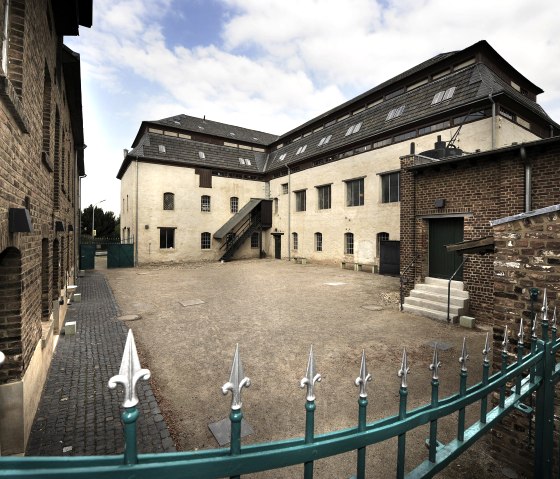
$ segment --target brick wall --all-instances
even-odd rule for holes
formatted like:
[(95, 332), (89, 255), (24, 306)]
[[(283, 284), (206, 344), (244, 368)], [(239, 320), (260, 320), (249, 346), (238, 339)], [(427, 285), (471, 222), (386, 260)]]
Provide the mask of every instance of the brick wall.
[[(521, 318), (525, 319), (525, 338), (530, 338), (531, 304), (529, 290), (534, 287), (541, 291), (533, 308), (538, 311), (542, 305), (543, 291), (546, 287), (549, 309), (560, 305), (560, 211), (554, 211), (499, 225), (494, 227), (494, 234), (496, 249), (493, 281), (494, 285), (494, 351), (493, 366), (496, 371), (502, 365), (500, 352), (505, 324), (509, 327), (512, 361), (517, 353), (514, 346)], [(530, 428), (530, 416), (514, 412), (493, 429), (492, 447), (494, 455), (514, 466), (517, 471), (531, 476), (533, 452), (532, 448), (527, 448)], [(525, 351), (529, 351), (530, 343), (526, 342)], [(556, 414), (558, 418), (558, 404)]]
[[(524, 212), (524, 165), (519, 149), (499, 155), (490, 153), (474, 159), (415, 170), (410, 170), (415, 158), (411, 156), (401, 158), (401, 269), (407, 266), (412, 260), (414, 252), (420, 253), (422, 259), (409, 277), (421, 282), (428, 274), (428, 221), (426, 217), (437, 215), (464, 215), (464, 240), (472, 240), (492, 235), (490, 220)], [(527, 151), (527, 158), (531, 161), (533, 174), (531, 199), (535, 209), (560, 202), (560, 149), (556, 146)], [(469, 291), (471, 312), (480, 321), (492, 324), (493, 280), (493, 255), (469, 255), (464, 268), (465, 287)], [(445, 207), (436, 209), (433, 202), (438, 198), (445, 198)], [(412, 282), (406, 286), (405, 295), (414, 287)]]
[[(18, 368), (9, 368), (9, 374), (0, 377), (0, 383), (20, 379), (25, 372), (42, 332), (41, 320), (48, 319), (50, 312), (50, 298), (59, 296), (58, 286), (52, 282), (53, 262), (53, 241), (58, 238), (65, 249), (60, 251), (59, 258), (70, 258), (64, 264), (64, 271), (58, 272), (62, 278), (74, 270), (74, 254), (65, 250), (73, 245), (72, 236), (75, 232), (68, 232), (68, 224), (76, 224), (75, 191), (68, 188), (66, 195), (55, 191), (55, 183), (59, 188), (63, 178), (74, 178), (77, 174), (75, 170), (75, 145), (61, 60), (56, 56), (61, 54), (53, 22), (46, 19), (51, 13), (49, 5), (41, 0), (11, 1), (9, 60), (7, 72), (0, 72), (0, 255), (8, 251), (16, 251), (21, 257), (20, 279), (22, 292), (20, 302), (21, 326), (19, 352), (8, 360), (20, 361)], [(24, 207), (29, 210), (34, 231), (30, 233), (8, 233), (8, 209)], [(64, 145), (67, 157), (63, 167), (54, 173), (51, 159), (62, 150), (62, 134), (66, 135)], [(5, 325), (0, 324), (0, 350), (16, 351), (13, 341), (8, 339)], [(66, 231), (57, 233), (54, 229), (54, 220), (63, 221)], [(54, 110), (59, 112), (59, 127), (57, 132), (54, 123)], [(59, 203), (55, 209), (54, 200), (55, 192), (59, 197)], [(7, 268), (5, 255), (0, 268)], [(45, 148), (50, 149), (43, 154)]]

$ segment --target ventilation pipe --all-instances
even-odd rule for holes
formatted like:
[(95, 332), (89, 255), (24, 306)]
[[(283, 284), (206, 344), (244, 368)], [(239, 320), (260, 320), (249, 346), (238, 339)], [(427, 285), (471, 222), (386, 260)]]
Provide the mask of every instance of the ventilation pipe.
[(532, 181), (531, 179), (532, 175), (531, 162), (527, 158), (526, 152), (524, 147), (520, 147), (520, 157), (525, 167), (525, 212), (531, 211), (531, 185)]
[(493, 99), (492, 98), (492, 94), (489, 94), (489, 99), (492, 104), (492, 119), (491, 140), (491, 149), (495, 149), (496, 127), (495, 128), (496, 122), (496, 105)]

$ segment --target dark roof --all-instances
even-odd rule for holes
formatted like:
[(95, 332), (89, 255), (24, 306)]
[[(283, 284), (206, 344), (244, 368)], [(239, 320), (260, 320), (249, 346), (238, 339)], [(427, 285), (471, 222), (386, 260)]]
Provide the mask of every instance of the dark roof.
[[(181, 114), (175, 116), (159, 120), (143, 122), (143, 125), (155, 125), (171, 127), (175, 131), (183, 131), (191, 133), (205, 134), (227, 139), (231, 142), (242, 142), (251, 144), (264, 146), (270, 144), (278, 138), (277, 135), (227, 124)], [(135, 147), (143, 128), (141, 128), (132, 146)]]
[(52, 7), (56, 31), (60, 35), (65, 35), (74, 36), (79, 34), (79, 26), (92, 27), (92, 16), (93, 0), (52, 0)]
[(241, 222), (245, 220), (248, 214), (257, 206), (261, 203), (262, 199), (251, 198), (251, 200), (245, 205), (233, 216), (219, 229), (214, 233), (213, 238), (220, 240)]
[(560, 205), (552, 205), (547, 207), (518, 214), (490, 221), (490, 225), (493, 227), (502, 224), (532, 217), (537, 216), (544, 214), (553, 213), (560, 211)]

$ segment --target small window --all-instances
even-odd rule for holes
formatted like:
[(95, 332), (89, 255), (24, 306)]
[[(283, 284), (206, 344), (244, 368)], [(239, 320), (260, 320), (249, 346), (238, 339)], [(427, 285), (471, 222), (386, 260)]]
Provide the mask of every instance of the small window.
[(283, 161), (285, 159), (287, 154), (285, 153), (284, 153), (280, 155), (278, 159), (280, 160), (278, 161)]
[(201, 211), (204, 212), (210, 212), (211, 210), (211, 197), (207, 195), (202, 195), (201, 198)]
[(205, 159), (205, 153), (201, 151), (199, 151), (198, 154), (199, 158), (203, 160)]
[(276, 215), (278, 214), (278, 210), (279, 202), (278, 198), (274, 198), (274, 214)]
[(432, 105), (448, 100), (452, 98), (456, 89), (456, 87), (451, 87), (451, 88), (436, 93), (432, 101)]
[(171, 228), (161, 227), (160, 230), (160, 249), (170, 249), (174, 248), (174, 236), (175, 228)]
[(316, 233), (315, 234), (315, 251), (319, 252), (323, 251), (323, 238), (322, 233), (318, 232)]
[(165, 192), (163, 196), (163, 209), (166, 210), (174, 210), (174, 194), (169, 192)]
[(354, 253), (354, 237), (353, 233), (345, 233), (345, 244), (344, 253), (348, 255), (353, 255)]
[(386, 122), (390, 120), (398, 117), (401, 116), (405, 109), (405, 105), (401, 105), (400, 107), (390, 110), (386, 118)]
[(306, 211), (306, 190), (300, 190), (302, 191), (297, 191), (295, 192), (296, 202), (296, 210), (297, 212)]
[(412, 138), (416, 137), (416, 130), (414, 130), (395, 136), (394, 138), (394, 142), (398, 142), (406, 140)]
[(318, 146), (322, 146), (327, 144), (330, 140), (332, 137), (332, 135), (328, 135), (328, 136), (322, 138), (319, 143)]
[(251, 238), (250, 245), (252, 249), (258, 249), (260, 246), (260, 236), (259, 232), (253, 232), (251, 236)]
[(201, 249), (210, 249), (211, 247), (211, 234), (208, 232), (204, 232), (202, 233), (201, 234)]
[(380, 148), (391, 144), (392, 142), (392, 138), (386, 138), (388, 139), (381, 140), (373, 143), (373, 148)]
[(318, 197), (318, 210), (327, 209), (331, 209), (331, 185), (325, 185), (317, 187)]
[(396, 202), (400, 201), (399, 191), (400, 173), (398, 172), (382, 175), (381, 174), (382, 188), (382, 203)]
[(381, 242), (390, 240), (389, 239), (389, 233), (385, 232), (381, 232), (377, 234), (377, 256), (380, 256), (380, 250)]
[(292, 232), (292, 248), (294, 251), (298, 251), (298, 233), (294, 232), (293, 234)]
[(239, 202), (238, 197), (231, 197), (230, 200), (230, 212), (233, 213), (237, 213), (238, 211), (238, 204)]
[(204, 188), (212, 188), (212, 170), (208, 169), (203, 169), (201, 168), (196, 170), (199, 175), (199, 187)]
[(515, 117), (514, 113), (505, 109), (501, 107), (500, 108), (500, 115), (503, 116), (508, 119), (514, 121)]
[(306, 143), (306, 145), (300, 146), (297, 151), (296, 154), (297, 155), (301, 154), (301, 153), (305, 152), (307, 145)]
[(285, 183), (281, 185), (282, 189), (282, 194), (288, 194), (288, 183)]
[(364, 179), (363, 178), (359, 179), (346, 181), (347, 193), (347, 197), (346, 206), (351, 207), (364, 205)]
[(158, 145), (159, 154), (160, 153), (162, 154), (166, 153), (166, 147), (163, 145)]
[(362, 122), (359, 122), (359, 123), (352, 125), (349, 127), (345, 135), (346, 136), (357, 133), (360, 129), (362, 125)]

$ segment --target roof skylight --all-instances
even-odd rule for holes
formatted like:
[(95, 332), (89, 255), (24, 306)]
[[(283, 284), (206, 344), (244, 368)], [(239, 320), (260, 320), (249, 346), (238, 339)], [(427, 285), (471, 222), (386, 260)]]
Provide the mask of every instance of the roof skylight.
[(352, 134), (357, 133), (360, 129), (362, 125), (362, 122), (360, 122), (356, 124), (350, 126), (345, 135), (346, 136), (348, 136)]
[(285, 153), (284, 153), (280, 155), (278, 159), (280, 160), (278, 161), (283, 161), (285, 159), (287, 154)]
[(401, 105), (400, 107), (390, 110), (387, 116), (386, 121), (393, 119), (397, 117), (401, 116), (405, 109), (405, 105)]
[(160, 153), (166, 153), (166, 150), (165, 145), (158, 145), (159, 154)]
[(198, 152), (199, 158), (204, 160), (205, 158), (205, 153), (201, 151)]
[(304, 145), (298, 148), (298, 151), (297, 149), (296, 155), (298, 155), (304, 152), (305, 152), (307, 145), (307, 144)]
[(456, 89), (456, 87), (451, 87), (446, 90), (440, 91), (436, 93), (433, 99), (431, 104), (433, 105), (438, 103), (444, 101), (448, 100), (452, 98)]
[(318, 146), (322, 146), (327, 144), (330, 140), (332, 136), (333, 135), (328, 135), (328, 136), (321, 138), (320, 142), (319, 142)]

